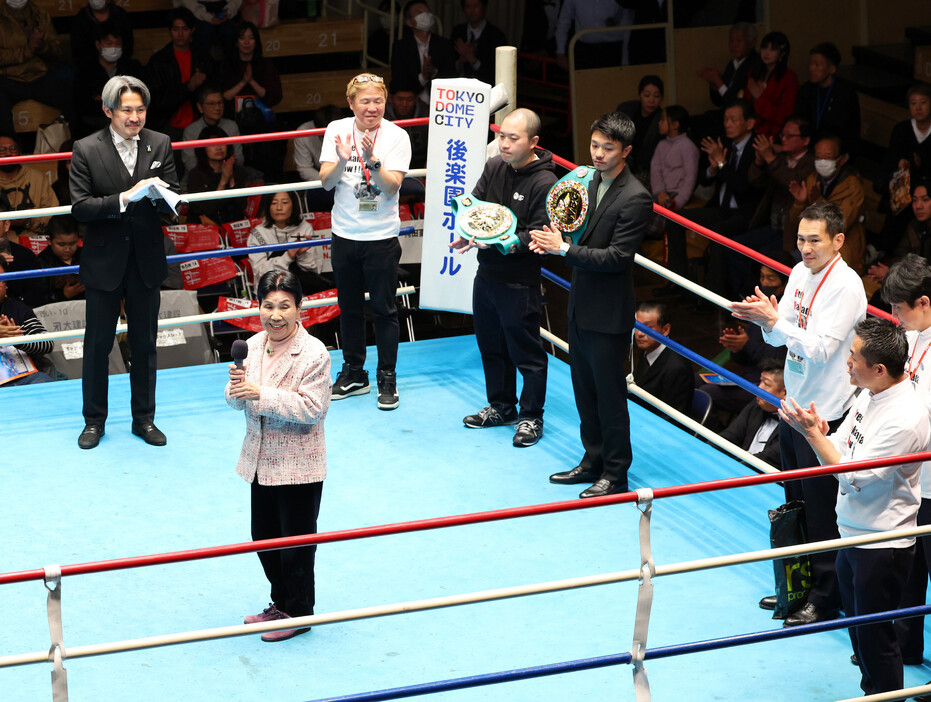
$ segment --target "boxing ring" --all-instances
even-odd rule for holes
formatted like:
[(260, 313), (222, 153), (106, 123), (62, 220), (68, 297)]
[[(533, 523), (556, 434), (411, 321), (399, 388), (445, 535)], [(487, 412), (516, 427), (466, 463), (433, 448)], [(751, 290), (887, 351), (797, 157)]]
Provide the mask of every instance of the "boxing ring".
[[(766, 511), (784, 502), (777, 480), (931, 458), (930, 453), (777, 474), (765, 464), (749, 467), (637, 405), (630, 405), (634, 461), (629, 478), (635, 492), (581, 501), (573, 490), (547, 483), (548, 474), (573, 466), (581, 451), (568, 365), (550, 358), (545, 438), (529, 451), (514, 451), (504, 430), (465, 431), (459, 418), (485, 404), (480, 358), (472, 336), (400, 344), (398, 374), (402, 405), (392, 413), (379, 412), (371, 395), (332, 404), (326, 424), (329, 465), (317, 535), (256, 543), (249, 541), (247, 488), (234, 471), (245, 423), (224, 402), (225, 363), (159, 371), (158, 422), (170, 438), (167, 448), (151, 449), (129, 435), (128, 375), (112, 376), (107, 438), (95, 451), (79, 451), (74, 442), (83, 424), (78, 380), (4, 389), (1, 440), (6, 488), (2, 522), (6, 536), (0, 584), (6, 622), (0, 633), (0, 682), (5, 700), (48, 699), (51, 685), (53, 699), (194, 699), (384, 700), (426, 695), (442, 700), (771, 699), (900, 699), (930, 689), (917, 687), (931, 677), (924, 665), (906, 667), (903, 693), (860, 697), (845, 626), (927, 613), (930, 607), (784, 629), (755, 604), (773, 589), (772, 558), (902, 536), (903, 532), (777, 550), (763, 549), (769, 541)], [(238, 623), (265, 602), (267, 588), (254, 552), (258, 549), (317, 543), (317, 612), (312, 618), (245, 626)], [(312, 625), (313, 633), (276, 645), (261, 643), (256, 633)], [(724, 301), (638, 257), (638, 262), (718, 304)], [(678, 422), (703, 436), (708, 430), (673, 412)], [(668, 342), (669, 347), (712, 369), (689, 350)], [(201, 323), (210, 315), (198, 317), (162, 323)], [(52, 212), (5, 213), (11, 219)], [(14, 344), (44, 338), (31, 336), (4, 340)], [(341, 352), (332, 352), (333, 368), (340, 368)]]

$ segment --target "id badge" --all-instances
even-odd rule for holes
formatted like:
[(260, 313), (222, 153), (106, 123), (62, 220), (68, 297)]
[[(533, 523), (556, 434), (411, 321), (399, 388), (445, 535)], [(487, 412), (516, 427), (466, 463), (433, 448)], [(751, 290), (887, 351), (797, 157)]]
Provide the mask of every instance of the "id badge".
[(359, 212), (373, 213), (377, 212), (377, 201), (372, 198), (363, 198), (359, 200)]
[(804, 375), (804, 358), (790, 351), (787, 355), (786, 364), (786, 368), (791, 372), (800, 375)]

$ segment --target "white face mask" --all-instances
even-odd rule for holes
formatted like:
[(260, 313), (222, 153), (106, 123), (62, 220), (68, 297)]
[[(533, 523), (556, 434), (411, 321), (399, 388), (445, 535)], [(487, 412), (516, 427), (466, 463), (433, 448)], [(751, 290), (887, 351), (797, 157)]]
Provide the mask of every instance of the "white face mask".
[(421, 31), (431, 31), (434, 25), (434, 16), (429, 12), (423, 12), (414, 17), (414, 28)]
[(92, 10), (99, 11), (103, 9), (106, 5), (108, 0), (89, 0), (89, 4)]
[(103, 60), (109, 63), (116, 63), (122, 56), (122, 47), (103, 47), (101, 50), (101, 56)]
[(815, 159), (815, 168), (819, 175), (825, 178), (831, 178), (837, 171), (837, 161), (829, 159)]
[(28, 2), (28, 0), (6, 0), (7, 6), (14, 10), (18, 10), (24, 8)]

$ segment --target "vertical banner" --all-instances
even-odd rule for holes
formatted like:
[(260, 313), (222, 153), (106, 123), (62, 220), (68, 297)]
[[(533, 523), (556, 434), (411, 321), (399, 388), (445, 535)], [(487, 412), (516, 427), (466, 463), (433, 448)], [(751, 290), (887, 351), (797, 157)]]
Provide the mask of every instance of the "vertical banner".
[(471, 191), (483, 171), (488, 135), (491, 86), (475, 79), (433, 80), (431, 88), (429, 133), (421, 277), (420, 308), (471, 313), (471, 293), (477, 262), (475, 249), (463, 254), (449, 250), (449, 245), (454, 239), (455, 221), (450, 201), (459, 194)]

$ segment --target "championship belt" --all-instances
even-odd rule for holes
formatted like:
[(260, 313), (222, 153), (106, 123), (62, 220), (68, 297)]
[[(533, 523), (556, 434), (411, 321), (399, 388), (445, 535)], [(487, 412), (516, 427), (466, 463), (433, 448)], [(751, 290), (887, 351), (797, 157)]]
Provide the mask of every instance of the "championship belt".
[(596, 170), (590, 166), (582, 166), (574, 169), (557, 182), (551, 189), (546, 200), (546, 210), (549, 220), (555, 224), (560, 233), (568, 236), (573, 244), (577, 244), (587, 228), (589, 209), (589, 186)]
[(485, 202), (469, 194), (462, 194), (452, 199), (451, 203), (456, 223), (456, 230), (460, 237), (467, 240), (474, 240), (487, 246), (496, 246), (503, 255), (517, 250), (521, 244), (516, 232), (517, 220), (512, 211), (503, 205)]

